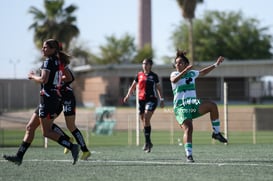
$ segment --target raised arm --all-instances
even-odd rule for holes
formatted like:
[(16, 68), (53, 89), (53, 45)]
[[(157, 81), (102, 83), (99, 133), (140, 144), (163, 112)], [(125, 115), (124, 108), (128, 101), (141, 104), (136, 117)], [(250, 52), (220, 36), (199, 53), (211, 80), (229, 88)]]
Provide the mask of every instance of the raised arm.
[(199, 71), (199, 76), (204, 76), (210, 72), (218, 66), (224, 61), (224, 57), (220, 56), (219, 56), (217, 60), (214, 64), (204, 68)]
[(187, 73), (186, 72), (192, 68), (192, 65), (188, 65), (187, 67), (178, 74), (175, 76), (170, 77), (170, 81), (173, 83), (175, 83), (180, 80), (183, 75)]

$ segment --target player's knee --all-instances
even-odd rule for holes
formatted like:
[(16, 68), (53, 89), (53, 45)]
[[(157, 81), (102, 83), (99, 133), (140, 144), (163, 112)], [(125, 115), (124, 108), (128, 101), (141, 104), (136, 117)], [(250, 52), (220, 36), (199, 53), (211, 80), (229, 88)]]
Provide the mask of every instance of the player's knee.
[(190, 133), (194, 132), (193, 131), (193, 127), (192, 126), (188, 126), (184, 128), (185, 132)]
[(184, 122), (182, 126), (182, 127), (184, 130), (184, 132), (191, 133), (193, 132), (193, 128), (192, 121), (191, 120), (188, 120), (184, 121)]
[(217, 104), (214, 102), (210, 102), (210, 106), (214, 109), (217, 109)]

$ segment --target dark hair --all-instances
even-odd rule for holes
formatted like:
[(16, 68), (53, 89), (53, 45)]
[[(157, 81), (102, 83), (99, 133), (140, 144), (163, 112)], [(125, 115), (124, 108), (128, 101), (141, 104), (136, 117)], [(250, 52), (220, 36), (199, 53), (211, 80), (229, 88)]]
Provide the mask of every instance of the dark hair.
[(59, 51), (58, 53), (61, 63), (63, 63), (66, 67), (66, 65), (70, 64), (70, 58), (71, 56), (66, 53), (62, 51)]
[(44, 42), (51, 48), (55, 48), (56, 50), (55, 54), (60, 60), (63, 65), (64, 63), (64, 66), (68, 65), (70, 62), (70, 60), (69, 60), (71, 56), (64, 52), (63, 50), (62, 43), (61, 43), (58, 41), (54, 39), (49, 39)]
[(186, 58), (186, 53), (188, 52), (177, 49), (176, 54), (176, 58), (175, 56), (174, 63), (175, 63), (177, 58), (181, 58), (184, 63), (189, 64), (189, 61), (187, 57)]
[(49, 46), (51, 48), (55, 48), (56, 50), (56, 54), (59, 50), (60, 52), (59, 42), (57, 40), (53, 39), (49, 39), (45, 41), (45, 44)]
[(153, 65), (153, 62), (152, 57), (148, 57), (150, 58), (146, 58), (142, 61), (145, 61), (151, 65)]

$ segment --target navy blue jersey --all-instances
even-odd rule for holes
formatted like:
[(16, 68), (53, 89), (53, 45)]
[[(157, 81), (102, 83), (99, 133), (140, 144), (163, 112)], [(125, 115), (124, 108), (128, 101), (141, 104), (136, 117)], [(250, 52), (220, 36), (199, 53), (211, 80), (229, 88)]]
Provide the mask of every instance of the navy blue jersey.
[(41, 90), (42, 88), (45, 92), (49, 92), (57, 88), (58, 85), (60, 81), (59, 60), (57, 59), (58, 58), (53, 56), (53, 57), (46, 58), (46, 60), (44, 60), (42, 66), (41, 65), (41, 70), (45, 70), (50, 72), (49, 75), (49, 77), (47, 83), (43, 84), (41, 84)]
[(73, 74), (71, 70), (67, 67), (65, 69), (71, 74), (72, 80), (68, 82), (62, 82), (61, 85), (61, 90), (66, 90), (67, 88), (71, 89), (70, 85), (75, 79)]

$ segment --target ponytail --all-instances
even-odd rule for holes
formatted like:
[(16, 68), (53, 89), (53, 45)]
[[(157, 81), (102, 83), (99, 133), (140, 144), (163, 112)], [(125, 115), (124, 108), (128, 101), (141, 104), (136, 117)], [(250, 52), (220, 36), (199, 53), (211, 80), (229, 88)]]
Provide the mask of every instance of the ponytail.
[(174, 62), (174, 64), (177, 58), (181, 58), (184, 63), (189, 64), (189, 61), (187, 57), (186, 56), (187, 52), (185, 51), (184, 51), (177, 49), (176, 54), (176, 58), (175, 56)]

